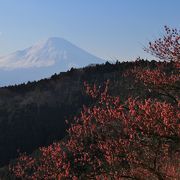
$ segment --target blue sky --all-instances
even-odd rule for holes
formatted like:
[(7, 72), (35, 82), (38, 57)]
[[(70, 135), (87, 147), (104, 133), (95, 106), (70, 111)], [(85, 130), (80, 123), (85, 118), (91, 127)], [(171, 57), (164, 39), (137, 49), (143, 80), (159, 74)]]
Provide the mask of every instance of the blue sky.
[(142, 51), (142, 46), (147, 44), (149, 40), (152, 40), (162, 34), (164, 25), (168, 25), (172, 27), (180, 28), (180, 0), (0, 0), (0, 56), (7, 54), (16, 50), (28, 47), (38, 41), (49, 37), (56, 36), (62, 37), (70, 41), (80, 47), (100, 57), (107, 59), (132, 60), (140, 56), (145, 58), (149, 56)]

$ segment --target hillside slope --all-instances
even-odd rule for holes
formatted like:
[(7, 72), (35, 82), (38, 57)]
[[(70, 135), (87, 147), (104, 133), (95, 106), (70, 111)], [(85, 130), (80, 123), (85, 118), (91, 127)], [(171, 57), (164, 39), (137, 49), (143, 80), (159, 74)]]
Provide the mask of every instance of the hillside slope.
[[(103, 65), (90, 66), (82, 69), (72, 69), (67, 72), (53, 75), (50, 79), (46, 79), (30, 83), (0, 88), (0, 166), (7, 164), (13, 157), (14, 159), (17, 155), (17, 148), (22, 152), (26, 152), (30, 153), (38, 147), (50, 144), (51, 143), (64, 137), (66, 133), (65, 119), (72, 120), (74, 116), (78, 114), (84, 104), (89, 106), (92, 102), (88, 100), (90, 98), (85, 94), (83, 82), (85, 81), (89, 83), (95, 83), (98, 85), (102, 85), (108, 79), (111, 81), (109, 86), (111, 94), (120, 96), (122, 100), (126, 99), (129, 94), (133, 94), (133, 96), (149, 96), (148, 92), (137, 89), (142, 85), (133, 86), (134, 79), (122, 76), (123, 73), (130, 68), (136, 65), (136, 63), (130, 62), (119, 63), (114, 64), (107, 63)], [(154, 62), (140, 61), (137, 65), (144, 67), (149, 66), (153, 66)]]

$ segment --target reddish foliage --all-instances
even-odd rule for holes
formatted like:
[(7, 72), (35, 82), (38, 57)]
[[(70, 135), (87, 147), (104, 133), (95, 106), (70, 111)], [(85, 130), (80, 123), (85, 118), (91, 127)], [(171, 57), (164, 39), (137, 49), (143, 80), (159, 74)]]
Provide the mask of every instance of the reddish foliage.
[(60, 179), (63, 177), (69, 177), (69, 171), (70, 165), (68, 161), (66, 159), (66, 153), (61, 149), (61, 145), (58, 143), (53, 143), (53, 144), (47, 147), (45, 147), (39, 148), (39, 157), (35, 158), (32, 158), (32, 157), (25, 154), (21, 155), (17, 162), (15, 166), (10, 166), (10, 170), (13, 171), (16, 176), (19, 177), (32, 180), (43, 179), (47, 180), (48, 179)]
[[(143, 83), (146, 89), (147, 88), (150, 92), (154, 93), (155, 92), (162, 96), (167, 97), (168, 97), (174, 101), (177, 105), (179, 98), (180, 82), (179, 67), (178, 68), (180, 61), (175, 61), (177, 62), (172, 61), (171, 63), (164, 62), (159, 65), (157, 62), (154, 68), (147, 67), (145, 68), (140, 67), (136, 66), (132, 69), (131, 69), (124, 73), (124, 76), (134, 76), (135, 80), (135, 83)], [(167, 71), (167, 67), (170, 66), (171, 66), (171, 72)]]
[[(39, 156), (33, 157), (22, 154), (14, 165), (10, 166), (10, 170), (18, 177), (29, 179), (98, 179), (159, 179), (176, 180), (180, 179), (180, 102), (178, 93), (173, 94), (176, 100), (176, 104), (165, 100), (151, 99), (140, 100), (129, 97), (126, 102), (121, 102), (120, 97), (113, 97), (108, 94), (108, 81), (103, 92), (101, 88), (89, 86), (86, 82), (85, 85), (87, 94), (96, 100), (95, 106), (89, 107), (84, 106), (79, 118), (75, 118), (75, 121), (68, 130), (68, 138), (60, 143), (54, 143), (53, 145), (39, 149)], [(154, 69), (147, 69), (140, 71), (136, 68), (128, 72), (134, 74), (136, 79), (142, 81), (146, 87), (159, 90), (164, 89), (171, 93), (170, 89), (179, 83), (178, 66), (179, 61), (176, 61), (173, 72), (162, 71), (165, 66)], [(167, 28), (167, 34), (172, 33)], [(161, 46), (161, 39), (158, 41)]]
[[(73, 178), (101, 178), (105, 179), (109, 177), (117, 179), (126, 178), (140, 178), (144, 177), (158, 179), (168, 179), (169, 175), (173, 179), (179, 178), (178, 169), (180, 165), (177, 160), (179, 156), (177, 148), (172, 148), (179, 142), (180, 136), (180, 128), (178, 120), (180, 119), (180, 111), (177, 107), (165, 102), (160, 102), (148, 99), (144, 101), (136, 100), (130, 98), (123, 104), (118, 97), (112, 97), (107, 94), (107, 90), (99, 95), (98, 105), (88, 108), (84, 107), (80, 117), (76, 120), (75, 124), (72, 124), (69, 130), (69, 140), (60, 147), (59, 143), (54, 144), (46, 148), (40, 148), (41, 153), (40, 158), (31, 160), (27, 155), (23, 162), (20, 160), (24, 157), (22, 155), (18, 162), (12, 169), (18, 177), (24, 177), (27, 179), (44, 179)], [(92, 88), (86, 84), (88, 86), (89, 92), (93, 92), (94, 87)], [(177, 157), (171, 158), (172, 153), (175, 153)], [(95, 97), (94, 93), (91, 97)]]
[(171, 86), (169, 85), (175, 84), (175, 83), (180, 81), (180, 76), (177, 74), (168, 74), (164, 72), (158, 68), (159, 69), (154, 69), (152, 70), (148, 69), (142, 70), (144, 69), (134, 69), (134, 72), (137, 79), (143, 82), (145, 86), (153, 86), (157, 88)]
[(165, 35), (161, 38), (158, 39), (153, 42), (150, 42), (149, 44), (149, 48), (145, 48), (145, 52), (146, 51), (156, 56), (161, 59), (165, 60), (169, 60), (180, 61), (180, 31), (179, 31), (176, 29), (170, 29), (169, 27), (165, 26)]

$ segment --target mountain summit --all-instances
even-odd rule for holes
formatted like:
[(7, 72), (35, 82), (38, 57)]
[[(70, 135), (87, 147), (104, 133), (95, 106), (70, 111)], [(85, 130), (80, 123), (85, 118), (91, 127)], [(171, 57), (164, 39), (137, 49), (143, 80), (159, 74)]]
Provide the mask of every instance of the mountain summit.
[(59, 64), (59, 71), (65, 71), (72, 67), (80, 67), (93, 63), (102, 63), (103, 61), (99, 58), (92, 55), (84, 50), (81, 49), (66, 40), (62, 38), (55, 37), (51, 37), (32, 46), (23, 50), (17, 51), (9, 55), (2, 57), (0, 57), (0, 69), (11, 70), (21, 68), (42, 67), (46, 67), (55, 65)]
[(90, 64), (96, 64), (105, 62), (102, 59), (95, 56), (78, 47), (77, 46), (62, 38), (56, 37), (51, 37), (36, 44), (26, 49), (17, 51), (6, 56), (0, 57), (0, 72), (1, 80), (0, 85), (5, 85), (19, 83), (36, 80), (43, 78), (48, 77), (55, 73), (60, 73), (58, 72), (66, 71), (72, 67), (82, 67), (86, 66)]

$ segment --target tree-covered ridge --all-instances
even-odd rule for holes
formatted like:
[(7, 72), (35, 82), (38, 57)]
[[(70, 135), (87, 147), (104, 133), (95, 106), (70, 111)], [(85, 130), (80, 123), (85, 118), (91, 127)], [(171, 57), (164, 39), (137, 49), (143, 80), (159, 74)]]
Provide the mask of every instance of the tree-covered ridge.
[[(30, 156), (25, 153), (21, 153), (18, 159), (11, 162), (9, 168), (6, 172), (11, 174), (11, 179), (15, 178), (26, 179), (58, 179), (98, 179), (123, 179), (178, 180), (180, 177), (180, 103), (179, 46), (179, 31), (165, 27), (166, 34), (164, 38), (149, 44), (149, 47), (145, 50), (166, 61), (169, 56), (169, 61), (158, 62), (154, 61), (149, 62), (140, 59), (131, 63), (120, 63), (112, 64), (108, 63), (99, 66), (76, 70), (73, 69), (69, 72), (73, 73), (73, 81), (75, 77), (75, 72), (84, 73), (83, 70), (88, 70), (88, 76), (81, 81), (82, 96), (85, 98), (84, 103), (75, 114), (74, 118), (68, 118), (67, 125), (67, 135), (60, 141), (56, 141), (48, 146), (41, 147)], [(99, 68), (96, 73), (95, 68)], [(170, 51), (164, 51), (165, 48)], [(56, 81), (58, 76), (56, 75)]]
[[(122, 76), (123, 72), (130, 68), (135, 66), (135, 64), (131, 62), (125, 62), (121, 63), (117, 62), (116, 64), (112, 64), (108, 63), (101, 65), (92, 66), (81, 69), (72, 69), (68, 72), (53, 75), (50, 79), (46, 79), (36, 82), (28, 82), (30, 83), (14, 86), (4, 87), (0, 89), (0, 164), (3, 165), (8, 163), (10, 159), (17, 157), (17, 148), (22, 152), (31, 152), (39, 146), (47, 145), (58, 139), (64, 137), (66, 128), (65, 119), (72, 119), (74, 115), (78, 114), (84, 104), (86, 105), (91, 104), (89, 97), (85, 95), (84, 86), (84, 81), (91, 83), (95, 82), (101, 86), (108, 78), (111, 84), (110, 87), (111, 93), (115, 95), (120, 95), (125, 100), (129, 93), (134, 93), (134, 95), (140, 94), (134, 89), (133, 80), (132, 78), (126, 78)], [(155, 62), (150, 62), (142, 60), (138, 64), (141, 66), (155, 66)], [(147, 94), (143, 91), (138, 91), (142, 94)]]

